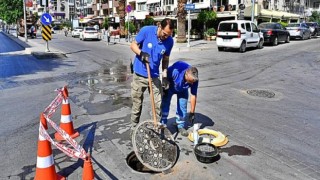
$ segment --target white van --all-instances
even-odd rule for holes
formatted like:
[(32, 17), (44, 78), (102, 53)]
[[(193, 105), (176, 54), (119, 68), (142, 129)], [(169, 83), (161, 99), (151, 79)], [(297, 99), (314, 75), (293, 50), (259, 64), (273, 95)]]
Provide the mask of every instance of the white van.
[(223, 51), (225, 47), (226, 48), (235, 48), (239, 49), (240, 52), (245, 52), (247, 47), (256, 47), (260, 49), (263, 48), (264, 38), (263, 39), (263, 34), (253, 22), (245, 20), (231, 20), (229, 21), (221, 21), (219, 24), (217, 31), (217, 35), (216, 42), (218, 49), (218, 51)]

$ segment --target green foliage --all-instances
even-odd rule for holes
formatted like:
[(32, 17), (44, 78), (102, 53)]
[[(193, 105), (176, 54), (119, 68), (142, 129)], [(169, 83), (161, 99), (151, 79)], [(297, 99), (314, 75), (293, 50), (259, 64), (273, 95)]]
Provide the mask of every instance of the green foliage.
[(64, 27), (71, 28), (72, 25), (70, 21), (66, 21), (62, 23), (63, 28)]
[(309, 21), (312, 22), (316, 22), (320, 23), (320, 12), (314, 11), (313, 11), (311, 16), (310, 17)]
[(144, 20), (144, 24), (145, 26), (149, 25), (153, 25), (154, 23), (154, 19), (150, 17), (146, 17)]
[[(133, 23), (134, 22), (129, 22), (129, 30), (131, 34), (134, 33), (136, 33), (136, 28)], [(126, 22), (125, 24), (125, 28), (127, 31), (128, 27), (128, 22)]]
[(283, 27), (287, 27), (288, 25), (288, 23), (286, 22), (279, 22)]
[(23, 1), (21, 0), (0, 0), (0, 19), (4, 20), (5, 21), (9, 24), (16, 23), (18, 19), (23, 17)]
[(198, 14), (197, 19), (200, 22), (205, 24), (209, 21), (214, 20), (216, 20), (217, 17), (216, 12), (212, 11), (210, 11), (204, 10), (206, 11), (202, 11)]
[(205, 33), (206, 36), (212, 36), (216, 34), (216, 30), (213, 28), (209, 28)]
[(103, 22), (102, 26), (104, 29), (108, 29), (109, 25), (109, 23), (108, 18), (105, 18)]

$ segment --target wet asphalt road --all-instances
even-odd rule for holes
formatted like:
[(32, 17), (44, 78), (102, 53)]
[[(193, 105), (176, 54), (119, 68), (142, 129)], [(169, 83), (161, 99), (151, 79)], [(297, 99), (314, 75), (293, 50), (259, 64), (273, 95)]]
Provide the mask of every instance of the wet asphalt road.
[[(266, 46), (261, 50), (248, 50), (244, 55), (234, 51), (218, 52), (214, 44), (210, 44), (211, 49), (201, 51), (197, 50), (179, 52), (174, 50), (171, 57), (172, 62), (182, 59), (199, 68), (200, 84), (196, 113), (196, 122), (227, 134), (230, 141), (227, 146), (220, 148), (221, 159), (213, 164), (202, 164), (196, 161), (189, 141), (179, 135), (177, 139), (181, 151), (179, 159), (172, 174), (164, 175), (159, 174), (142, 176), (138, 174), (125, 171), (122, 160), (131, 152), (131, 144), (128, 134), (131, 103), (130, 98), (130, 74), (125, 71), (132, 55), (128, 45), (111, 45), (107, 47), (104, 41), (81, 41), (77, 38), (65, 37), (59, 34), (55, 35), (50, 47), (65, 52), (69, 58), (53, 60), (38, 60), (21, 52), (21, 47), (15, 45), (0, 33), (0, 85), (1, 89), (0, 98), (1, 115), (0, 126), (0, 157), (4, 160), (0, 165), (1, 179), (27, 179), (33, 176), (36, 156), (36, 145), (38, 122), (38, 115), (54, 97), (53, 89), (68, 84), (71, 98), (75, 126), (79, 127), (84, 138), (80, 142), (87, 150), (91, 151), (96, 159), (96, 174), (99, 179), (137, 179), (163, 178), (168, 179), (196, 179), (200, 178), (215, 179), (319, 179), (320, 175), (319, 105), (320, 96), (319, 89), (320, 50), (319, 45), (320, 38), (303, 41), (295, 40), (288, 44), (281, 44), (277, 47)], [(58, 171), (72, 179), (78, 179), (81, 174), (76, 170), (80, 164), (63, 156), (58, 150), (54, 150)], [(142, 119), (150, 119), (150, 107), (147, 95)], [(40, 38), (31, 41), (45, 46)], [(174, 117), (174, 102), (169, 116)], [(59, 123), (59, 115), (54, 117)]]

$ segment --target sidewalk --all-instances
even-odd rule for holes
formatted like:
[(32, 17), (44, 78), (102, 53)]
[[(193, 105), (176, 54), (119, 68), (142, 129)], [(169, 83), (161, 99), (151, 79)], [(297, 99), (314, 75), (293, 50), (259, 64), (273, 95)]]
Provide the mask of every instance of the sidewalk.
[[(25, 49), (25, 53), (27, 54), (31, 54), (37, 58), (39, 59), (43, 59), (62, 58), (66, 58), (66, 54), (54, 48), (50, 47), (48, 52), (44, 52), (46, 51), (46, 45), (44, 41), (42, 44), (41, 44), (34, 42), (33, 41), (29, 36), (26, 43), (25, 38), (25, 37), (17, 36), (15, 31), (9, 31), (9, 34), (3, 32), (6, 36), (10, 38), (18, 44)], [(37, 37), (35, 38), (42, 38), (40, 33), (37, 33)]]
[[(188, 43), (176, 43), (176, 38), (174, 38), (174, 42), (175, 42), (173, 47), (172, 52), (179, 52), (192, 51), (196, 50), (199, 51), (206, 50), (214, 48), (216, 48), (216, 41), (207, 41), (202, 39), (198, 40), (191, 40), (190, 38), (190, 47), (187, 47)], [(110, 44), (117, 44), (126, 45), (130, 46), (131, 42), (128, 42), (126, 38), (122, 38), (120, 39), (121, 40), (117, 39), (113, 41), (113, 39), (110, 40)], [(106, 42), (104, 39), (102, 41)]]

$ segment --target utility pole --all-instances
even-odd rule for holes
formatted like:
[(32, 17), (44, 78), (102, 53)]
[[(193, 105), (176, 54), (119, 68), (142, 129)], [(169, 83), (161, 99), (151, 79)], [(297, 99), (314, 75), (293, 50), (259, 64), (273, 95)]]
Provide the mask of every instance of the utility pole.
[(254, 22), (254, 18), (255, 4), (255, 0), (252, 0), (252, 4), (251, 13), (251, 21)]
[(23, 0), (23, 4), (24, 18), (24, 26), (25, 38), (25, 42), (28, 42), (27, 33), (27, 25), (26, 21), (27, 23), (26, 18), (26, 9), (25, 0)]

